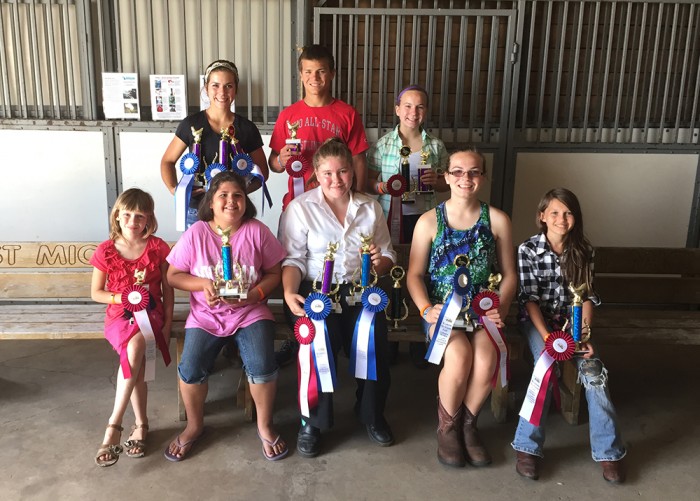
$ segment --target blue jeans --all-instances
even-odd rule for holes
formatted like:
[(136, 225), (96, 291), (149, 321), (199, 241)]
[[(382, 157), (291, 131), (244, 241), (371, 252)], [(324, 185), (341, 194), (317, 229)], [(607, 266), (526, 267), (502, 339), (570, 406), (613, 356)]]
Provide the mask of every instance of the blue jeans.
[(235, 335), (223, 337), (215, 336), (202, 329), (196, 328), (186, 328), (184, 347), (181, 361), (178, 366), (178, 373), (183, 382), (190, 384), (201, 384), (207, 381), (210, 373), (213, 369), (216, 357), (225, 345), (233, 340), (237, 344), (248, 380), (252, 384), (260, 384), (276, 380), (278, 375), (278, 366), (274, 357), (274, 322), (270, 320), (260, 320), (246, 327), (238, 329)]
[[(626, 455), (626, 450), (623, 444), (616, 421), (616, 416), (607, 385), (607, 370), (596, 356), (590, 359), (575, 356), (574, 360), (578, 368), (579, 380), (583, 385), (589, 410), (589, 427), (592, 456), (595, 461), (618, 461)], [(512, 447), (517, 451), (543, 457), (543, 448), (545, 440), (545, 426), (552, 390), (551, 385), (548, 389), (540, 426), (534, 426), (526, 420), (520, 417)], [(528, 342), (531, 351), (536, 362), (544, 348), (544, 342), (538, 331), (530, 321), (520, 323), (520, 330)]]

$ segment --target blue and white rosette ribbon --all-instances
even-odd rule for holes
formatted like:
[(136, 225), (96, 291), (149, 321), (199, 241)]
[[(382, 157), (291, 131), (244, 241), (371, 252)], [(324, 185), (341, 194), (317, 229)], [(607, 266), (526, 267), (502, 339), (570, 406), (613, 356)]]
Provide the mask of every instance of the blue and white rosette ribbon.
[(367, 380), (377, 380), (375, 337), (375, 314), (384, 310), (388, 303), (387, 294), (380, 288), (373, 286), (365, 289), (362, 294), (361, 298), (363, 309), (357, 320), (354, 331), (350, 353), (350, 362), (349, 366), (350, 372), (354, 377)]
[(470, 279), (468, 269), (464, 266), (459, 266), (455, 272), (453, 280), (453, 289), (443, 307), (435, 327), (425, 358), (429, 362), (438, 365), (441, 363), (453, 326), (465, 303)]
[(232, 159), (231, 164), (233, 172), (245, 178), (253, 171), (254, 163), (252, 159), (249, 154), (243, 153), (237, 153)]
[(332, 311), (332, 303), (330, 299), (327, 295), (316, 292), (311, 292), (305, 301), (304, 308), (306, 314), (313, 322), (316, 334), (312, 343), (315, 364), (322, 392), (331, 394), (334, 390), (336, 376), (333, 358), (329, 353), (330, 345), (330, 341), (325, 320)]
[(209, 165), (205, 171), (205, 177), (207, 185), (207, 190), (213, 178), (219, 173), (227, 171), (227, 169), (225, 165), (221, 163), (216, 162)]
[(183, 174), (175, 190), (176, 226), (176, 231), (186, 231), (186, 218), (191, 196), (192, 189), (194, 182), (194, 178), (199, 166), (199, 158), (193, 153), (188, 153), (182, 157), (179, 166), (182, 173)]

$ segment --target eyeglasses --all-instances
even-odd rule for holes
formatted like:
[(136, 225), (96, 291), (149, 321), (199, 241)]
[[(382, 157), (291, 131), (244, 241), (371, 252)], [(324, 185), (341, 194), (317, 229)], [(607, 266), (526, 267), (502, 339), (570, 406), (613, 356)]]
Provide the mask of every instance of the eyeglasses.
[(457, 178), (460, 178), (466, 175), (470, 179), (481, 177), (485, 174), (481, 171), (477, 170), (472, 170), (466, 171), (458, 169), (457, 170), (447, 171), (447, 173)]

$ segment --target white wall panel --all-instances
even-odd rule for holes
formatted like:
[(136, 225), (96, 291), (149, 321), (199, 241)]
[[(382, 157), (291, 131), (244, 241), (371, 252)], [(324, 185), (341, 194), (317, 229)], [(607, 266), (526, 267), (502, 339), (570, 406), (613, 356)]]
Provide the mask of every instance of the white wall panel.
[(103, 137), (102, 131), (12, 130), (0, 130), (0, 227), (0, 241), (84, 241), (103, 240), (108, 237), (107, 190), (106, 183)]
[(622, 246), (685, 247), (699, 155), (641, 153), (637, 154), (577, 153), (521, 153), (517, 155), (513, 223), (514, 242), (518, 244), (538, 231), (534, 221), (537, 205), (543, 194), (553, 187), (566, 187), (577, 195), (582, 206), (586, 233), (594, 246)]

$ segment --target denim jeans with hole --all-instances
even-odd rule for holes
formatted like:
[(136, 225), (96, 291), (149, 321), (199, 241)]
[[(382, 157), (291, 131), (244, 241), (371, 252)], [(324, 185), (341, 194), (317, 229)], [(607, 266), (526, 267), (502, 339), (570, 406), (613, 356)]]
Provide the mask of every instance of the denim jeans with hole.
[[(578, 368), (579, 380), (582, 383), (588, 405), (589, 417), (589, 427), (592, 456), (595, 461), (617, 461), (623, 458), (626, 452), (617, 424), (615, 411), (611, 401), (607, 381), (607, 370), (595, 355), (591, 360), (576, 356), (574, 360)], [(545, 438), (545, 427), (552, 390), (551, 384), (548, 390), (540, 426), (534, 426), (520, 416), (512, 446), (515, 450), (542, 457)], [(521, 333), (525, 336), (534, 359), (537, 360), (544, 348), (544, 342), (538, 331), (531, 322), (527, 321), (519, 324)]]

